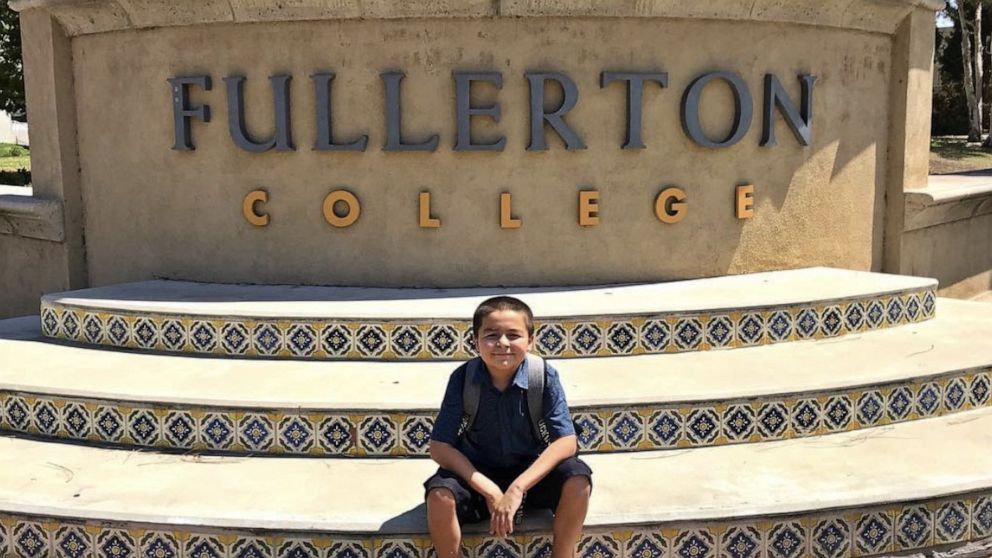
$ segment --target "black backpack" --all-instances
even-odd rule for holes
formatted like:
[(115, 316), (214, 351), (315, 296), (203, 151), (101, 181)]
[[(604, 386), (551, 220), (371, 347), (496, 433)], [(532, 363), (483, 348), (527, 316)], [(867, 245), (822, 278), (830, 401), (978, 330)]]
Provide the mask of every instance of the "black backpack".
[[(527, 401), (527, 407), (534, 436), (546, 447), (550, 444), (550, 434), (543, 417), (544, 413), (543, 400), (546, 376), (546, 364), (544, 358), (528, 353), (526, 357), (526, 363), (528, 376)], [(470, 381), (476, 371), (481, 369), (484, 373), (485, 366), (480, 357), (475, 357), (465, 364), (463, 391), (462, 395), (463, 407), (463, 415), (458, 434), (459, 439), (469, 431), (474, 423), (479, 407), (481, 396), (480, 383)]]

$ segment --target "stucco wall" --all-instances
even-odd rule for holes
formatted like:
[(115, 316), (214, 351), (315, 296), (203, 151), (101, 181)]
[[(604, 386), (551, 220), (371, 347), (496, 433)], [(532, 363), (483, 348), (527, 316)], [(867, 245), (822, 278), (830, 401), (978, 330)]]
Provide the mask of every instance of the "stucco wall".
[[(564, 284), (674, 279), (813, 265), (868, 269), (878, 264), (887, 131), (891, 38), (881, 34), (775, 23), (636, 19), (561, 18), (303, 22), (199, 26), (85, 35), (72, 40), (80, 159), (90, 282), (98, 285), (158, 276), (211, 281), (284, 282), (372, 285)], [(734, 147), (715, 150), (695, 146), (681, 131), (678, 107), (684, 90), (699, 74), (717, 68), (741, 73), (754, 95), (755, 117), (748, 135)], [(484, 117), (473, 121), (479, 132), (505, 134), (508, 148), (500, 153), (454, 153), (454, 70), (497, 70), (503, 73), (502, 120), (495, 128)], [(262, 136), (272, 129), (272, 99), (268, 75), (291, 72), (295, 152), (251, 154), (238, 149), (228, 134), (223, 76), (245, 74), (249, 129)], [(548, 152), (526, 152), (529, 130), (527, 70), (565, 71), (579, 85), (579, 103), (566, 119), (589, 145), (585, 151), (567, 151), (550, 131)], [(759, 147), (763, 75), (774, 72), (798, 102), (801, 72), (815, 73), (813, 146), (802, 148), (777, 116), (778, 147)], [(669, 88), (644, 88), (644, 151), (623, 151), (626, 93), (621, 83), (602, 90), (598, 83), (601, 70), (668, 71)], [(403, 69), (404, 130), (417, 139), (429, 130), (441, 136), (436, 153), (384, 153), (383, 88), (379, 72)], [(193, 122), (194, 152), (173, 152), (173, 116), (167, 77), (198, 73), (211, 75), (215, 86), (208, 92), (194, 90), (192, 102), (211, 105), (211, 123)], [(315, 133), (312, 72), (332, 70), (335, 135), (370, 134), (366, 153), (312, 152)], [(352, 190), (362, 202), (362, 218), (349, 229), (333, 229), (322, 218), (321, 201), (338, 186)], [(667, 184), (682, 187), (690, 197), (687, 218), (676, 226), (659, 223), (653, 212), (655, 195)], [(704, 95), (705, 122), (715, 134), (728, 129), (730, 93), (718, 84)], [(270, 227), (252, 228), (241, 216), (241, 197), (260, 186), (269, 190)], [(601, 191), (601, 225), (583, 229), (577, 223), (577, 196), (581, 188)], [(756, 187), (755, 219), (740, 222), (734, 216), (734, 186), (750, 182)], [(433, 210), (444, 225), (435, 230), (417, 228), (417, 196), (422, 189), (433, 193)], [(499, 193), (512, 192), (521, 230), (499, 230)]]
[(940, 284), (939, 295), (960, 298), (968, 298), (992, 289), (992, 213), (906, 232), (902, 239), (904, 263), (902, 273), (937, 278)]
[(10, 235), (0, 235), (0, 315), (0, 319), (14, 316), (38, 314), (40, 297), (44, 294), (68, 289), (69, 285), (65, 278), (66, 259), (65, 244)]

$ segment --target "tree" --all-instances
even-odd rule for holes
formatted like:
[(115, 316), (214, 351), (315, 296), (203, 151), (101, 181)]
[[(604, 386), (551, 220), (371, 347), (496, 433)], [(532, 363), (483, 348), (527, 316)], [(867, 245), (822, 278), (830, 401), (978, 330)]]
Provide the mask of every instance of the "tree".
[(23, 74), (19, 15), (9, 8), (8, 0), (0, 0), (0, 109), (9, 113), (13, 119), (22, 122), (26, 121), (26, 110)]
[(983, 63), (982, 8), (983, 0), (957, 0), (956, 13), (961, 30), (961, 51), (962, 55), (964, 88), (967, 101), (969, 120), (968, 141), (973, 142), (982, 141), (983, 84), (984, 80)]
[[(937, 136), (950, 135), (966, 135), (969, 127), (969, 116), (963, 86), (963, 67), (960, 44), (961, 38), (960, 26), (956, 14), (946, 10), (942, 21), (949, 26), (935, 28), (935, 47), (934, 84), (931, 123), (932, 134)], [(992, 63), (986, 60), (986, 68)], [(990, 38), (986, 34), (986, 42)]]

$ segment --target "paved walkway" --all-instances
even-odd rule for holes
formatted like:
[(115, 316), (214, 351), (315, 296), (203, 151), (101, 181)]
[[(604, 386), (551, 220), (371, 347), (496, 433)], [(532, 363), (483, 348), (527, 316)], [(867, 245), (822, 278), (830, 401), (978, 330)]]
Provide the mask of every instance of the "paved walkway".
[(5, 195), (19, 195), (28, 196), (33, 195), (33, 187), (1, 185), (0, 186), (0, 196)]

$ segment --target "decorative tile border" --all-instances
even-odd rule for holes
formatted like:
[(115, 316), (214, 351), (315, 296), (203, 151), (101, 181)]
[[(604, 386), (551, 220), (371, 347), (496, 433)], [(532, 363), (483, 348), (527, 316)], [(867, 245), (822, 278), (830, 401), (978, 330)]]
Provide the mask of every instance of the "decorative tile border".
[[(296, 409), (288, 410), (157, 404), (59, 396), (0, 390), (0, 430), (39, 437), (129, 447), (143, 447), (186, 452), (358, 457), (365, 456), (426, 456), (435, 411), (345, 411)], [(680, 404), (619, 405), (572, 408), (581, 450), (585, 453), (654, 450), (714, 446), (816, 436), (939, 416), (992, 405), (992, 368), (953, 372), (869, 386), (816, 392)]]
[[(454, 360), (474, 356), (470, 323), (465, 320), (341, 320), (233, 318), (101, 311), (44, 301), (41, 312), (42, 332), (48, 337), (88, 344), (167, 352), (269, 358), (374, 360)], [(753, 346), (807, 339), (820, 339), (923, 321), (934, 317), (936, 292), (931, 288), (848, 299), (740, 310), (541, 319), (537, 325), (535, 353), (554, 358), (595, 357), (695, 351)]]
[[(577, 549), (578, 558), (772, 558), (851, 558), (927, 549), (936, 546), (959, 544), (992, 537), (992, 490), (922, 501), (793, 515), (695, 522), (636, 525), (586, 529)], [(19, 515), (0, 512), (0, 556), (79, 558), (161, 557), (186, 558), (428, 558), (435, 555), (426, 534), (403, 535), (353, 534), (194, 528)], [(462, 540), (469, 558), (549, 558), (552, 538), (548, 531), (531, 531), (501, 539), (469, 534)]]

